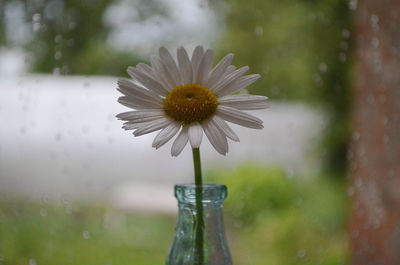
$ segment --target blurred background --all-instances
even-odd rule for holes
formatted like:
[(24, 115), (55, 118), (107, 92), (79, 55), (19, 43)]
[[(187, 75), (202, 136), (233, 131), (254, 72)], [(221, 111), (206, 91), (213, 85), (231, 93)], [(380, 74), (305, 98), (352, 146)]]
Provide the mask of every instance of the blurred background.
[[(196, 0), (0, 0), (0, 264), (8, 265), (65, 264), (164, 264), (173, 236), (177, 207), (173, 192), (174, 184), (192, 182), (193, 174), (191, 152), (188, 146), (177, 159), (170, 156), (170, 144), (157, 151), (150, 147), (155, 134), (134, 138), (114, 116), (127, 109), (117, 103), (117, 78), (128, 78), (125, 68), (144, 62), (162, 46), (167, 46), (174, 55), (177, 47), (184, 46), (191, 52), (197, 44), (215, 49), (217, 61), (230, 52), (236, 54), (233, 63), (237, 66), (250, 65), (250, 73), (260, 73), (262, 78), (249, 88), (249, 92), (269, 96), (271, 109), (253, 112), (264, 120), (265, 130), (259, 131), (236, 127), (241, 143), (230, 142), (230, 151), (226, 157), (219, 156), (205, 140), (201, 151), (205, 181), (226, 184), (230, 193), (225, 204), (224, 215), (229, 244), (235, 264), (246, 265), (311, 264), (340, 265), (351, 264), (351, 238), (356, 238), (360, 232), (348, 229), (352, 197), (363, 184), (356, 180), (354, 185), (348, 179), (349, 142), (360, 139), (360, 131), (351, 132), (351, 108), (354, 96), (350, 89), (353, 79), (352, 56), (354, 48), (353, 19), (359, 8), (356, 0), (295, 0), (224, 0), (218, 1)], [(379, 16), (368, 15), (366, 24), (379, 27)]]

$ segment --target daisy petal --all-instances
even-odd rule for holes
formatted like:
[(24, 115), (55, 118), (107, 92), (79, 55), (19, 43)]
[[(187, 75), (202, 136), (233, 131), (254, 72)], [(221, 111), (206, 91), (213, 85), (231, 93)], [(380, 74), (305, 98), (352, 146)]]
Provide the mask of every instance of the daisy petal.
[(134, 130), (142, 128), (156, 121), (157, 120), (163, 119), (165, 117), (160, 117), (154, 120), (141, 123), (134, 122), (128, 121), (129, 122), (124, 122), (122, 128), (126, 130)]
[(122, 94), (126, 95), (127, 100), (129, 100), (133, 103), (141, 104), (139, 103), (145, 103), (150, 106), (154, 106), (156, 108), (161, 108), (163, 104), (162, 101), (159, 101), (145, 95), (136, 94), (132, 93), (127, 93), (127, 91), (124, 91), (119, 88), (116, 89), (122, 93)]
[(175, 136), (181, 126), (179, 123), (173, 122), (166, 127), (161, 130), (157, 135), (154, 140), (152, 144), (153, 147), (157, 149), (159, 148), (169, 141), (173, 136)]
[(133, 136), (138, 136), (153, 132), (161, 129), (165, 127), (171, 123), (172, 122), (170, 119), (163, 117), (163, 118), (150, 122), (139, 128), (133, 133), (135, 135)]
[(192, 82), (192, 68), (190, 60), (186, 51), (183, 47), (179, 47), (177, 51), (177, 55), (179, 67), (182, 79), (182, 83), (180, 84), (187, 84)]
[(228, 146), (227, 139), (212, 122), (209, 121), (202, 124), (204, 131), (204, 132), (209, 140), (209, 141), (216, 150), (218, 152), (223, 155), (225, 155), (228, 151)]
[(253, 83), (261, 77), (259, 74), (255, 74), (253, 75), (249, 75), (242, 77), (239, 78), (235, 80), (228, 85), (215, 92), (217, 96), (223, 96), (231, 94), (236, 92), (248, 86)]
[(156, 92), (165, 97), (168, 93), (168, 91), (157, 81), (148, 76), (138, 69), (137, 69), (133, 67), (128, 67), (128, 71), (127, 72), (133, 77), (141, 83), (147, 88)]
[(123, 79), (119, 79), (118, 82), (119, 91), (123, 94), (129, 96), (134, 96), (132, 97), (138, 96), (147, 98), (151, 100), (154, 100), (158, 102), (163, 102), (161, 97), (156, 93), (153, 91), (148, 90), (128, 80)]
[(241, 94), (239, 95), (233, 95), (225, 96), (218, 98), (219, 103), (235, 103), (239, 102), (244, 103), (250, 103), (263, 102), (267, 100), (268, 98), (268, 97), (257, 95), (245, 94)]
[(177, 85), (181, 84), (181, 76), (179, 71), (173, 58), (168, 50), (164, 47), (160, 47), (159, 50), (159, 55), (161, 59), (161, 61), (165, 67), (170, 77), (174, 83), (173, 82), (174, 87), (179, 86)]
[(248, 66), (244, 66), (244, 67), (238, 69), (227, 75), (214, 85), (215, 86), (210, 87), (210, 90), (214, 92), (214, 93), (218, 93), (218, 91), (222, 89), (241, 76), (246, 72), (250, 69), (249, 68)]
[(223, 105), (235, 108), (242, 110), (252, 110), (263, 109), (268, 108), (268, 104), (265, 102), (268, 98), (269, 97), (255, 95), (243, 94), (241, 95), (231, 95), (218, 98), (218, 102)]
[(231, 128), (223, 119), (216, 115), (215, 114), (211, 121), (213, 122), (216, 127), (220, 129), (220, 131), (224, 134), (229, 138), (234, 141), (239, 142), (240, 140), (238, 136), (236, 134)]
[(260, 119), (254, 116), (244, 112), (231, 107), (220, 105), (219, 105), (217, 109), (217, 115), (227, 121), (247, 127), (257, 129), (262, 129), (263, 127), (262, 123), (264, 123)]
[(141, 98), (135, 98), (124, 96), (118, 98), (118, 102), (123, 105), (129, 108), (134, 109), (161, 109), (162, 107), (163, 106), (154, 101), (150, 101), (144, 100)]
[(233, 59), (234, 55), (232, 53), (227, 55), (215, 66), (215, 67), (211, 72), (209, 78), (207, 82), (206, 87), (210, 87), (217, 83), (218, 82), (231, 63)]
[(174, 156), (178, 156), (182, 151), (186, 145), (189, 139), (188, 136), (188, 127), (186, 126), (184, 127), (183, 127), (180, 133), (176, 139), (175, 140), (171, 148), (171, 155)]
[(156, 115), (138, 115), (137, 117), (126, 120), (127, 121), (123, 124), (128, 124), (143, 123), (150, 122), (158, 119), (165, 118), (165, 115), (163, 114), (158, 114)]
[(192, 66), (192, 83), (197, 83), (197, 75), (199, 66), (203, 56), (204, 50), (202, 46), (198, 46), (194, 49), (191, 60)]
[(150, 56), (151, 67), (152, 66), (154, 70), (154, 72), (157, 76), (157, 81), (163, 86), (165, 90), (170, 91), (174, 88), (174, 85), (171, 79), (165, 69), (160, 60), (157, 56), (153, 55), (154, 56)]
[(121, 127), (125, 130), (134, 130), (139, 128), (140, 126), (139, 124), (135, 123), (133, 124), (125, 124)]
[(197, 83), (202, 85), (206, 85), (213, 62), (214, 58), (214, 54), (213, 50), (209, 49), (205, 52), (205, 53), (199, 66), (197, 78)]
[(226, 106), (227, 106), (235, 108), (241, 110), (257, 110), (269, 108), (269, 106), (266, 102), (248, 103), (242, 103), (236, 102), (238, 103), (225, 103), (221, 105)]
[(133, 120), (137, 118), (143, 118), (147, 117), (160, 116), (164, 115), (164, 111), (155, 109), (153, 110), (135, 111), (130, 111), (121, 113), (115, 116), (120, 120)]
[(202, 141), (203, 130), (201, 126), (198, 122), (195, 123), (189, 126), (188, 132), (190, 143), (193, 149), (194, 148), (199, 148), (200, 145)]
[(159, 81), (158, 80), (157, 77), (154, 72), (154, 71), (149, 65), (142, 63), (138, 63), (136, 67), (138, 69), (149, 76), (155, 80)]

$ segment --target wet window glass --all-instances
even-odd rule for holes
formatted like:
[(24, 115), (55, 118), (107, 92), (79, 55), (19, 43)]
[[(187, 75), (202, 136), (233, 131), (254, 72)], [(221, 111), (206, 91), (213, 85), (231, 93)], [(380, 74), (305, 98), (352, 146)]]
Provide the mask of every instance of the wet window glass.
[(227, 156), (220, 156), (204, 134), (201, 149), (204, 182), (224, 184), (229, 189), (223, 210), (225, 231), (233, 263), (245, 265), (320, 264), (394, 265), (400, 263), (400, 222), (398, 214), (400, 206), (400, 81), (398, 71), (400, 67), (400, 4), (393, 0), (380, 3), (372, 1), (256, 0), (229, 0), (219, 1), (197, 0), (0, 0), (0, 265), (83, 264), (164, 264), (173, 240), (178, 210), (173, 185), (193, 182), (192, 150), (187, 145), (178, 157), (171, 157), (171, 142), (156, 150), (152, 145), (156, 132), (138, 137), (120, 128), (124, 125), (115, 115), (129, 110), (116, 101), (122, 95), (117, 90), (119, 79), (131, 79), (126, 68), (144, 63), (152, 66), (151, 55), (157, 55), (160, 47), (166, 47), (177, 61), (177, 49), (183, 45), (190, 55), (198, 45), (215, 50), (214, 65), (230, 52), (234, 54), (232, 65), (238, 68), (249, 65), (248, 74), (260, 74), (262, 78), (239, 93), (268, 96), (269, 109), (250, 111), (264, 122), (264, 130), (254, 130), (229, 123), (241, 142), (230, 141)]

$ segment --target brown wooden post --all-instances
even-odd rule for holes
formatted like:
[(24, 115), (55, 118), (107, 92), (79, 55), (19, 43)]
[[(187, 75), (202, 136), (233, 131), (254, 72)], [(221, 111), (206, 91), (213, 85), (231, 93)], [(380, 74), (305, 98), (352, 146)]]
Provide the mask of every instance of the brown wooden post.
[(352, 215), (350, 227), (350, 233), (353, 256), (353, 265), (400, 265), (400, 259), (400, 0), (359, 0), (356, 12), (354, 33), (355, 47), (355, 72), (352, 146), (349, 150), (351, 182), (349, 193), (353, 195)]

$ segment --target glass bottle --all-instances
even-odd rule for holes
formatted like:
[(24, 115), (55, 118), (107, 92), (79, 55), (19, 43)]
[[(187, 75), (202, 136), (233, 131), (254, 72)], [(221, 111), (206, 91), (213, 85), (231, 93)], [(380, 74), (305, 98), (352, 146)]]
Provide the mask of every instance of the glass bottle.
[[(225, 185), (205, 184), (199, 187), (193, 184), (175, 185), (175, 197), (177, 198), (179, 210), (178, 215), (173, 242), (169, 252), (166, 264), (169, 265), (232, 265), (231, 257), (225, 235), (222, 214), (223, 201), (227, 196), (227, 189)], [(199, 215), (199, 208), (196, 204), (196, 189), (201, 195), (202, 209)], [(198, 243), (199, 237), (201, 237), (202, 244), (200, 251), (202, 254), (200, 258)], [(203, 215), (202, 222), (198, 217)], [(199, 230), (199, 226), (203, 225), (203, 229)], [(202, 231), (201, 235), (198, 231)]]

